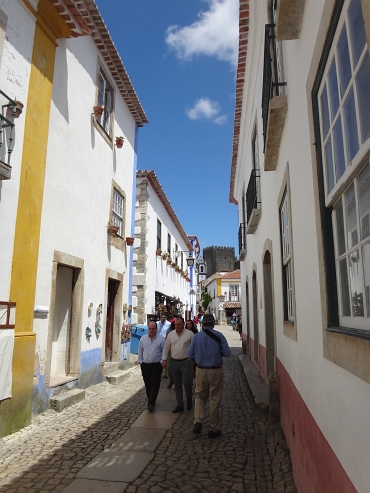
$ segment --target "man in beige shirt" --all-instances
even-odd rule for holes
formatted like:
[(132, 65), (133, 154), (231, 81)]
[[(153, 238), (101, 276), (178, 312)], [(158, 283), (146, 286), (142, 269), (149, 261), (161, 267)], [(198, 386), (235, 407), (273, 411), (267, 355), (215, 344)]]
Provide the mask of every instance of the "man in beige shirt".
[(187, 351), (190, 345), (194, 335), (190, 330), (185, 329), (185, 323), (183, 317), (176, 317), (175, 324), (175, 330), (168, 333), (162, 356), (162, 366), (165, 371), (167, 364), (167, 357), (170, 351), (171, 355), (170, 369), (175, 385), (175, 389), (177, 404), (176, 408), (171, 412), (176, 413), (184, 412), (183, 391), (182, 387), (184, 384), (187, 402), (187, 410), (192, 410), (192, 392), (191, 369), (191, 365), (190, 360), (187, 355)]

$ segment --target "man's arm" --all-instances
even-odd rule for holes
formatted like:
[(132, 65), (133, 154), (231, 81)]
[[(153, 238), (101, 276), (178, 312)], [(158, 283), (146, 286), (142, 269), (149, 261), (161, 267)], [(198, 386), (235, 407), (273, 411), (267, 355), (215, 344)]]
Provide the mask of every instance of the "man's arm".
[(143, 354), (144, 350), (143, 345), (143, 337), (142, 337), (139, 342), (138, 357), (138, 364), (144, 363), (143, 362)]

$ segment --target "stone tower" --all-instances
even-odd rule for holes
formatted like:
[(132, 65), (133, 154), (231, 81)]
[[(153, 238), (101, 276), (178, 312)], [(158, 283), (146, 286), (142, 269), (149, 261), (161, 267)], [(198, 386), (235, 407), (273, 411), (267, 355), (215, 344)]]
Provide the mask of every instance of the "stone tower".
[(207, 268), (207, 278), (217, 272), (232, 272), (234, 269), (235, 255), (235, 251), (234, 247), (227, 247), (211, 246), (203, 249), (203, 257), (206, 262)]

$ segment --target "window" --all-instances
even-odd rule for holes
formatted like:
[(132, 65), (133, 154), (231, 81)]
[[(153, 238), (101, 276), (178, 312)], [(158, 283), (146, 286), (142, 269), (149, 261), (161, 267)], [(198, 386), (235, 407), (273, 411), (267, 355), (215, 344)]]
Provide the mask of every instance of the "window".
[(167, 241), (167, 251), (170, 256), (171, 256), (171, 236), (172, 235), (168, 234)]
[(108, 81), (106, 76), (101, 67), (99, 72), (98, 91), (98, 105), (103, 106), (104, 110), (102, 116), (96, 119), (109, 137), (112, 138), (112, 123), (113, 101), (113, 91), (112, 87)]
[(162, 223), (157, 218), (157, 250), (161, 250), (161, 235)]
[(333, 194), (346, 179), (346, 171), (349, 165), (353, 162), (361, 147), (370, 135), (370, 58), (366, 41), (365, 29), (361, 6), (361, 0), (347, 0), (335, 35), (319, 91), (319, 100), (321, 143), (324, 166), (324, 176), (326, 197), (330, 199)]
[(177, 267), (178, 264), (178, 246), (179, 245), (175, 244), (175, 261)]
[(117, 234), (118, 236), (123, 237), (124, 232), (123, 231), (123, 225), (124, 227), (123, 221), (124, 199), (124, 197), (119, 193), (117, 189), (113, 189), (112, 213), (112, 221), (115, 225), (119, 227)]
[(291, 251), (289, 207), (286, 189), (280, 206), (280, 218), (281, 240), (282, 256), (283, 278), (283, 291), (284, 313), (284, 320), (292, 322), (294, 321), (293, 309), (292, 276)]
[(229, 291), (230, 301), (239, 301), (238, 290), (238, 286), (236, 285), (230, 285), (229, 287)]
[[(329, 45), (328, 54), (317, 89), (317, 106), (320, 136), (319, 162), (322, 162), (322, 174), (324, 182), (324, 198), (327, 211), (333, 211), (331, 220), (328, 224), (333, 229), (333, 239), (326, 239), (327, 265), (332, 260), (335, 265), (333, 277), (336, 277), (337, 296), (333, 301), (328, 293), (330, 307), (329, 324), (365, 330), (370, 330), (370, 230), (370, 167), (368, 159), (364, 159), (370, 148), (370, 58), (366, 37), (364, 19), (360, 0), (345, 0), (331, 39), (326, 40)], [(333, 285), (333, 279), (327, 279), (327, 285)]]

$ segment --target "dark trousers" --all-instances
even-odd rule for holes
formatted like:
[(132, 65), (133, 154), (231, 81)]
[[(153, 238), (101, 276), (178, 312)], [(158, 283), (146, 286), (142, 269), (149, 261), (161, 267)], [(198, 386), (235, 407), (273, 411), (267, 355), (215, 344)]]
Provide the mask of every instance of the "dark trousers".
[(177, 405), (184, 408), (183, 395), (183, 386), (185, 387), (186, 400), (192, 400), (192, 390), (191, 367), (190, 359), (186, 359), (181, 361), (172, 359), (171, 362), (171, 372), (174, 380)]
[(146, 388), (146, 392), (148, 400), (148, 405), (155, 405), (159, 390), (161, 381), (162, 367), (161, 363), (150, 363), (152, 364), (145, 363), (141, 363), (141, 370), (144, 382)]

